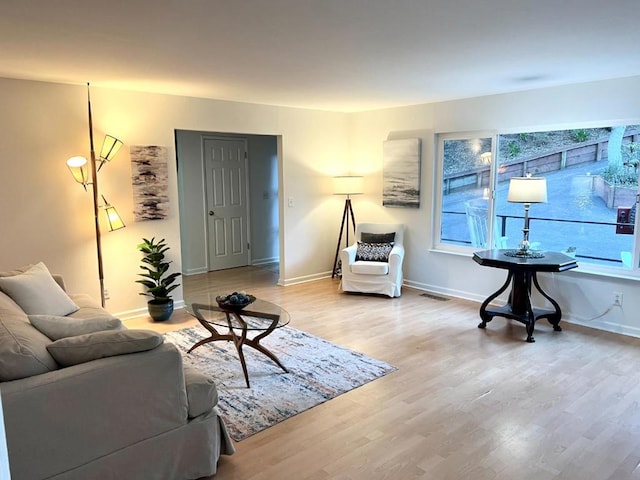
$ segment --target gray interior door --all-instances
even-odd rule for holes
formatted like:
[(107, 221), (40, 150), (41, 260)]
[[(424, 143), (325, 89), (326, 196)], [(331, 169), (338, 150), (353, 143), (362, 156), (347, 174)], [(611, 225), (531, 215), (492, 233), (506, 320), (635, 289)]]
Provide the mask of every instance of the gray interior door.
[(208, 266), (209, 271), (249, 265), (248, 238), (248, 218), (246, 167), (246, 142), (242, 140), (205, 138), (203, 143), (204, 149), (204, 163), (206, 179)]

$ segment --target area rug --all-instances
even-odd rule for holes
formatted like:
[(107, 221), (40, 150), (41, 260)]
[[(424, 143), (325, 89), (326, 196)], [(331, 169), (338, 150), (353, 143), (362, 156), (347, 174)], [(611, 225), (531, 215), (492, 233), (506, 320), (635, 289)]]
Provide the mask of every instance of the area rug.
[(203, 328), (198, 326), (167, 333), (165, 339), (175, 344), (183, 353), (184, 362), (194, 366), (215, 379), (219, 395), (218, 407), (222, 414), (230, 434), (234, 440), (239, 441), (297, 414), (396, 370), (393, 366), (290, 327), (281, 327), (260, 342), (272, 351), (290, 372), (286, 373), (265, 356), (249, 347), (243, 349), (248, 369), (251, 388), (247, 388), (238, 355), (232, 342), (218, 341), (204, 345), (187, 354), (187, 350), (199, 340), (209, 335)]

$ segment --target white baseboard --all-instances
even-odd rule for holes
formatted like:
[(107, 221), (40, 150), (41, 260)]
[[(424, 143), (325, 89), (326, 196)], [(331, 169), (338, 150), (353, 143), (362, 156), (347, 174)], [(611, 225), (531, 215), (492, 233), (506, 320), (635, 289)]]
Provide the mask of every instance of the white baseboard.
[(209, 272), (207, 271), (209, 270), (205, 267), (197, 267), (199, 268), (187, 269), (188, 270), (182, 272), (182, 275), (187, 276), (205, 273)]
[(259, 266), (268, 264), (279, 263), (279, 257), (272, 257), (268, 258), (258, 259), (252, 260), (251, 265), (254, 266)]
[(287, 279), (279, 279), (278, 285), (285, 286), (293, 285), (298, 284), (305, 283), (331, 277), (331, 271), (327, 271), (329, 272), (324, 272), (316, 274), (309, 275)]
[[(145, 316), (148, 316), (148, 311), (146, 306), (141, 308), (113, 313), (114, 316), (124, 321)], [(175, 300), (174, 303), (174, 310), (185, 308), (185, 304), (184, 300)]]
[(431, 293), (434, 293), (442, 295), (474, 301), (481, 303), (485, 300), (486, 297), (459, 290), (445, 288), (404, 279), (403, 286), (404, 286)]
[[(573, 324), (617, 334), (640, 338), (640, 328), (622, 325), (604, 320), (592, 320), (576, 317), (567, 312), (563, 312), (562, 322)], [(473, 301), (480, 304), (487, 298), (480, 295), (460, 290), (444, 288), (437, 286), (404, 279), (403, 286), (426, 292)], [(315, 274), (286, 279), (279, 279), (278, 285), (282, 286), (286, 286), (305, 283), (331, 277), (331, 271), (328, 271)], [(148, 315), (146, 306), (142, 308), (114, 313), (114, 315), (124, 321), (139, 317)], [(174, 309), (186, 308), (184, 300), (179, 300), (174, 302)], [(499, 303), (503, 303), (507, 301), (507, 296), (505, 294), (495, 300)]]
[(622, 325), (619, 324), (601, 320), (590, 320), (577, 318), (563, 313), (562, 322), (579, 325), (604, 331), (633, 337), (640, 338), (640, 328)]
[[(262, 259), (252, 260), (251, 266), (260, 266), (269, 264), (278, 263), (279, 261), (279, 257), (273, 257), (267, 258)], [(207, 267), (200, 267), (188, 269), (182, 272), (182, 275), (186, 276), (195, 275), (206, 273), (209, 271)]]
[[(586, 327), (623, 335), (640, 338), (640, 328), (630, 326), (626, 326), (615, 323), (602, 320), (592, 320), (579, 318), (574, 316), (567, 312), (563, 311), (561, 322), (578, 325)], [(428, 292), (474, 301), (480, 304), (486, 299), (486, 297), (462, 291), (442, 288), (431, 285), (405, 280), (402, 285), (405, 286)], [(496, 298), (496, 303), (501, 303), (503, 304), (507, 302), (507, 293)], [(549, 308), (548, 306), (543, 308)]]

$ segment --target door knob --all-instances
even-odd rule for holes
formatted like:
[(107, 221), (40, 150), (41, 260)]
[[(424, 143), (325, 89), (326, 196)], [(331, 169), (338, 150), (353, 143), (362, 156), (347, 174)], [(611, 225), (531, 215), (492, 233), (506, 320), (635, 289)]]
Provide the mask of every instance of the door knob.
[(214, 216), (215, 214), (213, 210), (209, 210), (209, 213), (208, 211), (209, 216)]

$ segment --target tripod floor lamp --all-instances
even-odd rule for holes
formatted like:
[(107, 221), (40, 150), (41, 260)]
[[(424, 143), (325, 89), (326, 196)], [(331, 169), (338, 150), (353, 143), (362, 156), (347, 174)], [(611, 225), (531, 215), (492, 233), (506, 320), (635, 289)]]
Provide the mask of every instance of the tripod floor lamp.
[(346, 226), (346, 239), (345, 246), (349, 246), (349, 218), (350, 218), (355, 236), (355, 220), (350, 197), (352, 195), (362, 194), (364, 184), (362, 176), (338, 176), (333, 178), (333, 193), (336, 195), (346, 195), (345, 203), (339, 235), (333, 264), (332, 279), (338, 274), (338, 258), (343, 235)]

